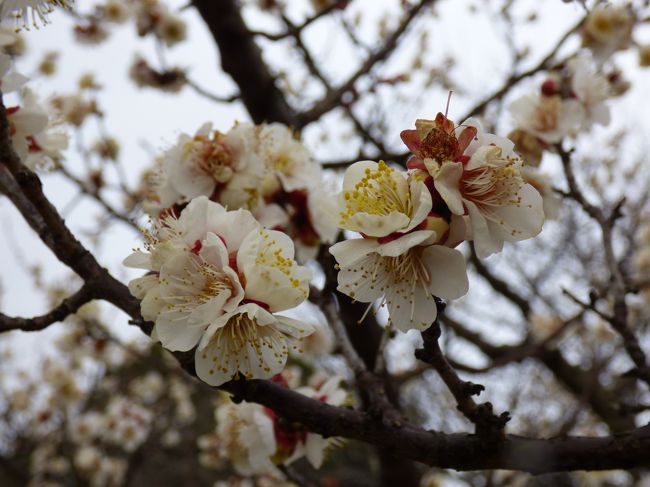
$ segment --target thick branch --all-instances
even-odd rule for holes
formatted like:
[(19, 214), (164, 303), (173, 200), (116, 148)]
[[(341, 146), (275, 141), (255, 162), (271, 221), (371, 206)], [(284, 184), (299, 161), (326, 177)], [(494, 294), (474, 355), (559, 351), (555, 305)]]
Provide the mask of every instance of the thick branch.
[(295, 114), (276, 85), (276, 80), (263, 59), (261, 51), (254, 40), (254, 36), (248, 29), (241, 15), (239, 3), (235, 0), (194, 0), (193, 3), (208, 26), (219, 48), (223, 70), (231, 76), (239, 88), (242, 100), (255, 123), (270, 122), (279, 122), (289, 125), (295, 125)]
[(383, 447), (395, 455), (418, 461), (433, 466), (458, 470), (509, 469), (538, 473), (584, 469), (589, 470), (600, 470), (650, 466), (650, 427), (648, 426), (623, 434), (599, 438), (566, 436), (550, 439), (530, 439), (508, 434), (497, 442), (487, 441), (478, 435), (460, 434), (448, 434), (426, 431), (407, 425), (396, 427), (384, 424), (364, 413), (347, 409), (333, 407), (267, 381), (252, 380), (227, 383), (222, 388), (234, 394), (237, 399), (260, 403), (276, 411), (288, 420), (302, 423), (310, 430), (327, 437), (340, 436), (355, 439)]

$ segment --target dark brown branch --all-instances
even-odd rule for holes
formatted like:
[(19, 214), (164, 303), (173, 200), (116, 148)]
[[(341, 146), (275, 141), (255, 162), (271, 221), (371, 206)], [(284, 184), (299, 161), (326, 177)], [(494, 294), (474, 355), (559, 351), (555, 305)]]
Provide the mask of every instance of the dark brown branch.
[[(9, 136), (9, 126), (5, 110), (4, 103), (0, 102), (0, 188), (4, 194), (8, 195), (27, 222), (60, 261), (75, 271), (94, 292), (96, 298), (104, 299), (116, 305), (132, 316), (139, 316), (139, 302), (133, 297), (125, 286), (114, 278), (98, 263), (94, 257), (75, 237), (70, 231), (56, 209), (44, 195), (41, 182), (37, 175), (22, 164), (11, 144)], [(146, 325), (140, 318), (141, 325)]]
[(310, 430), (327, 437), (340, 436), (355, 439), (386, 448), (392, 454), (441, 468), (450, 468), (458, 470), (509, 469), (538, 473), (584, 469), (589, 470), (624, 469), (650, 466), (650, 425), (627, 433), (599, 438), (567, 436), (549, 439), (531, 439), (508, 434), (500, 441), (487, 441), (478, 435), (464, 434), (445, 434), (422, 430), (406, 424), (399, 428), (383, 424), (364, 413), (347, 409), (333, 407), (267, 381), (252, 380), (227, 383), (222, 388), (234, 394), (236, 399), (260, 403), (276, 411), (288, 420), (303, 424)]
[(62, 321), (69, 316), (75, 313), (80, 307), (94, 299), (94, 290), (89, 285), (83, 285), (76, 293), (65, 299), (57, 306), (49, 312), (43, 315), (31, 318), (15, 317), (11, 317), (0, 313), (0, 333), (14, 330), (31, 331), (38, 331), (43, 329), (54, 323)]
[(376, 64), (387, 59), (397, 46), (399, 40), (411, 23), (423, 9), (425, 7), (432, 4), (435, 0), (422, 0), (410, 9), (396, 30), (388, 37), (383, 45), (372, 54), (365, 61), (350, 78), (341, 85), (315, 104), (312, 108), (298, 115), (298, 126), (303, 127), (316, 120), (322, 116), (340, 105), (341, 99), (345, 94), (353, 89), (357, 80), (371, 71)]
[(340, 0), (340, 1), (332, 3), (306, 19), (299, 25), (287, 25), (286, 31), (281, 33), (271, 33), (263, 31), (250, 30), (249, 32), (254, 35), (263, 37), (267, 39), (275, 41), (284, 39), (290, 36), (297, 36), (307, 27), (317, 20), (327, 15), (336, 10), (340, 10), (342, 6), (350, 3), (350, 0)]
[(476, 434), (494, 439), (502, 437), (506, 423), (510, 420), (510, 415), (506, 412), (498, 416), (494, 414), (491, 403), (476, 404), (472, 396), (477, 396), (484, 390), (484, 386), (470, 382), (464, 381), (458, 377), (457, 373), (449, 363), (439, 347), (438, 340), (440, 336), (440, 327), (438, 321), (435, 321), (432, 326), (422, 333), (423, 347), (415, 351), (415, 357), (431, 365), (438, 373), (456, 400), (458, 409), (475, 425)]
[(295, 114), (276, 84), (276, 80), (263, 60), (261, 51), (254, 40), (254, 36), (248, 29), (241, 15), (239, 3), (235, 0), (194, 0), (193, 3), (208, 26), (218, 46), (223, 70), (231, 76), (239, 88), (242, 100), (255, 123), (270, 122), (279, 122), (289, 125), (295, 125)]
[[(536, 352), (536, 357), (553, 373), (557, 380), (561, 383), (578, 398), (587, 402), (593, 411), (615, 432), (633, 428), (635, 422), (629, 417), (622, 417), (615, 407), (616, 398), (614, 394), (597, 383), (593, 381), (589, 371), (569, 363), (561, 352), (556, 349), (541, 347)], [(476, 333), (466, 328), (460, 323), (445, 316), (444, 321), (457, 335), (475, 345), (494, 362), (499, 362), (505, 357), (512, 356), (516, 349), (525, 348), (531, 345), (526, 343), (514, 346), (496, 346), (486, 341)]]

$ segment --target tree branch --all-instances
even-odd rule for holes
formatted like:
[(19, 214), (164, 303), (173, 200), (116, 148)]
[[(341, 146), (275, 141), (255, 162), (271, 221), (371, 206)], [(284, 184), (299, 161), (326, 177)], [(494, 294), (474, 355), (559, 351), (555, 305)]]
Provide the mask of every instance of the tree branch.
[(400, 38), (404, 33), (423, 8), (433, 3), (436, 0), (422, 0), (410, 9), (398, 27), (386, 40), (382, 47), (378, 49), (372, 54), (365, 61), (350, 78), (339, 87), (335, 89), (318, 102), (310, 109), (298, 115), (297, 119), (299, 127), (303, 127), (318, 119), (326, 113), (339, 106), (342, 97), (348, 92), (352, 90), (356, 81), (364, 75), (369, 73), (376, 64), (387, 59), (397, 46)]
[(84, 284), (77, 292), (65, 299), (56, 307), (49, 312), (43, 315), (31, 318), (13, 317), (0, 313), (0, 333), (14, 330), (31, 331), (38, 331), (43, 329), (54, 323), (62, 321), (70, 315), (74, 314), (80, 307), (93, 300), (95, 292), (91, 285)]
[(248, 29), (241, 15), (240, 8), (236, 0), (193, 0), (193, 3), (208, 26), (218, 46), (223, 70), (230, 75), (238, 86), (242, 100), (255, 123), (276, 121), (289, 125), (296, 125), (295, 114), (276, 84), (276, 80), (265, 63), (260, 49), (254, 41), (254, 36)]

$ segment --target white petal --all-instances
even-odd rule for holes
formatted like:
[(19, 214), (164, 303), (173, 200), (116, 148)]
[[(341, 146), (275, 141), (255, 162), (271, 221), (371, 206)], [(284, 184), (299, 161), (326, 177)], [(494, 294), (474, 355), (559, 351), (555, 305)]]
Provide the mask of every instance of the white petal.
[(321, 467), (324, 459), (324, 452), (328, 445), (328, 440), (317, 434), (313, 433), (309, 433), (307, 436), (305, 446), (306, 457), (312, 466), (317, 469)]
[(387, 243), (381, 244), (376, 250), (376, 252), (383, 256), (390, 257), (396, 257), (403, 254), (413, 247), (421, 244), (430, 239), (435, 239), (436, 232), (429, 230), (419, 230), (404, 235), (397, 239)]
[(459, 186), (463, 170), (462, 164), (454, 162), (446, 162), (441, 167), (434, 179), (434, 184), (435, 188), (448, 206), (452, 213), (459, 215), (465, 214), (465, 212)]
[(384, 272), (381, 263), (382, 257), (375, 253), (372, 253), (358, 260), (349, 266), (341, 267), (337, 276), (338, 285), (337, 290), (358, 301), (369, 303), (379, 298), (388, 286), (388, 280), (389, 276)]
[(199, 327), (183, 326), (173, 321), (157, 319), (155, 328), (158, 338), (164, 347), (171, 351), (188, 351), (197, 345), (203, 334), (205, 327)]
[(419, 181), (414, 179), (410, 183), (410, 190), (413, 207), (410, 224), (402, 231), (405, 232), (409, 231), (418, 225), (427, 217), (431, 210), (432, 204), (431, 194), (423, 181)]
[(503, 240), (490, 232), (487, 221), (474, 203), (466, 200), (466, 205), (469, 213), (469, 217), (471, 225), (471, 233), (477, 255), (480, 259), (500, 251), (503, 247)]
[(419, 283), (407, 282), (400, 282), (402, 283), (390, 285), (386, 292), (386, 301), (391, 322), (401, 331), (405, 332), (411, 329), (424, 330), (431, 326), (437, 315), (437, 309), (433, 295)]
[(518, 206), (506, 206), (495, 209), (494, 214), (497, 218), (492, 224), (498, 227), (502, 238), (506, 241), (518, 241), (534, 237), (540, 233), (544, 222), (543, 199), (537, 190), (530, 184), (524, 185), (519, 194), (522, 199)]
[(330, 247), (329, 251), (335, 258), (341, 267), (349, 266), (364, 257), (375, 251), (381, 245), (374, 239), (365, 239), (352, 239), (339, 242)]
[(154, 286), (159, 284), (159, 280), (157, 275), (149, 274), (142, 277), (131, 280), (128, 285), (129, 290), (132, 295), (138, 299), (142, 300), (148, 291)]
[(465, 260), (463, 256), (459, 251), (443, 246), (437, 245), (433, 245), (424, 250), (422, 258), (426, 266), (430, 271), (430, 278), (429, 291), (436, 296), (445, 299), (456, 299), (466, 294), (469, 286), (466, 269)]

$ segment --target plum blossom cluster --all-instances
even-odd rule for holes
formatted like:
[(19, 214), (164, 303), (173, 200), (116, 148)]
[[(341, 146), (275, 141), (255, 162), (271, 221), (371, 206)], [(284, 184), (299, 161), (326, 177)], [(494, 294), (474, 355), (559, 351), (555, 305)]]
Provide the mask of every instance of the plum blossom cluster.
[[(225, 398), (215, 410), (216, 430), (214, 435), (204, 437), (202, 443), (205, 448), (204, 455), (211, 451), (214, 457), (229, 461), (239, 475), (248, 477), (277, 473), (276, 465), (288, 465), (301, 458), (306, 458), (314, 468), (320, 468), (328, 451), (338, 445), (338, 439), (324, 438), (301, 427), (281, 420), (272, 410), (255, 403), (235, 404)], [(326, 378), (316, 375), (309, 386), (299, 387), (296, 391), (311, 398), (336, 406), (344, 405), (348, 400), (348, 394), (341, 386), (341, 378), (337, 376)], [(282, 376), (278, 375), (275, 380), (287, 387), (287, 383)]]
[(61, 121), (42, 104), (32, 90), (24, 86), (28, 79), (15, 71), (10, 57), (6, 54), (0, 52), (0, 83), (3, 93), (12, 93), (20, 90), (21, 100), (15, 105), (8, 104), (6, 111), (11, 139), (14, 149), (24, 164), (33, 169), (45, 166), (49, 161), (54, 163), (61, 158), (62, 152), (68, 145), (68, 135), (61, 125)]
[(544, 221), (543, 202), (539, 192), (525, 181), (521, 171), (523, 163), (510, 140), (484, 132), (478, 122), (470, 120), (458, 127), (440, 112), (434, 120), (416, 120), (416, 130), (404, 130), (400, 136), (412, 153), (406, 172), (395, 169), (383, 162), (359, 161), (348, 168), (338, 200), (339, 228), (360, 233), (361, 237), (340, 242), (329, 248), (339, 264), (338, 290), (358, 301), (372, 303), (379, 299), (387, 307), (391, 322), (401, 331), (428, 328), (436, 318), (437, 306), (434, 298), (454, 299), (466, 294), (468, 286), (464, 257), (455, 247), (464, 240), (473, 240), (478, 257), (486, 257), (501, 250), (505, 241), (519, 241), (533, 237), (540, 232)]
[(231, 211), (203, 196), (195, 197), (183, 210), (178, 218), (171, 213), (162, 216), (155, 224), (153, 231), (147, 234), (146, 252), (137, 251), (125, 259), (125, 265), (148, 270), (147, 275), (130, 281), (129, 287), (133, 295), (141, 300), (141, 310), (144, 318), (155, 323), (152, 336), (170, 351), (188, 351), (196, 347), (195, 358), (197, 376), (215, 387), (235, 378), (269, 378), (283, 370), (291, 347), (297, 348), (298, 340), (310, 334), (311, 325), (275, 313), (296, 307), (308, 297), (311, 272), (306, 267), (300, 266), (294, 261), (294, 244), (287, 235), (279, 231), (264, 229), (248, 210)]
[(624, 5), (614, 5), (608, 3), (598, 3), (590, 12), (581, 28), (582, 44), (594, 53), (598, 58), (603, 60), (609, 58), (614, 52), (627, 49), (633, 44), (632, 34), (636, 19), (632, 9)]
[(228, 208), (249, 210), (265, 227), (280, 230), (288, 234), (296, 243), (301, 259), (314, 256), (319, 244), (333, 242), (337, 232), (328, 213), (332, 207), (331, 200), (325, 186), (321, 167), (311, 157), (309, 152), (288, 127), (278, 123), (257, 126), (240, 122), (225, 134), (214, 130), (208, 122), (193, 136), (182, 134), (175, 145), (161, 156), (155, 169), (146, 178), (146, 209), (155, 216), (172, 207), (177, 209), (195, 197), (206, 196)]
[(606, 75), (587, 52), (571, 60), (561, 69), (549, 73), (536, 92), (526, 94), (515, 100), (509, 107), (516, 128), (509, 136), (515, 141), (517, 149), (524, 155), (528, 163), (535, 166), (540, 163), (543, 152), (566, 137), (575, 137), (578, 133), (587, 131), (594, 125), (608, 125), (610, 118), (609, 108), (606, 102), (614, 95), (619, 94), (613, 84), (619, 75), (615, 71)]

